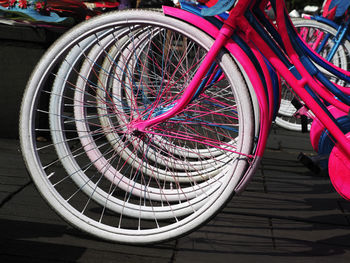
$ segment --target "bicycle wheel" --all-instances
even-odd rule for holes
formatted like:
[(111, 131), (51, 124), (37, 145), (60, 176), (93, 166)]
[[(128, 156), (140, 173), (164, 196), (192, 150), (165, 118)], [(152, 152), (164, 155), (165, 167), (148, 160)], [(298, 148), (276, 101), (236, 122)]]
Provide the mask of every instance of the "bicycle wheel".
[[(322, 57), (327, 58), (335, 44), (334, 40), (337, 33), (337, 30), (327, 25), (311, 19), (292, 18), (292, 21), (298, 32), (300, 37), (309, 45), (309, 47), (318, 52)], [(293, 117), (297, 110), (291, 103), (291, 102), (295, 95), (288, 87), (287, 84), (282, 85), (281, 104), (278, 115), (276, 118), (276, 124), (281, 127), (295, 131), (300, 131), (302, 130), (300, 118)], [(348, 70), (348, 65), (350, 61), (350, 42), (347, 39), (340, 44), (330, 62), (333, 64), (343, 69)], [(336, 78), (331, 74), (323, 69), (319, 68), (331, 81), (340, 85), (345, 86), (345, 82)], [(308, 129), (310, 129), (312, 125), (308, 124)]]
[[(115, 48), (107, 54), (108, 58), (104, 58), (103, 69), (98, 75), (99, 79), (96, 94), (97, 110), (104, 134), (113, 147), (113, 151), (118, 154), (130, 165), (136, 169), (142, 167), (142, 172), (151, 177), (157, 174), (157, 179), (169, 182), (192, 182), (204, 181), (219, 173), (231, 159), (224, 150), (217, 151), (214, 147), (210, 151), (211, 155), (216, 157), (214, 162), (204, 158), (204, 152), (209, 153), (208, 149), (202, 149), (195, 153), (193, 148), (189, 149), (184, 149), (179, 146), (172, 145), (169, 141), (161, 140), (160, 136), (153, 136), (152, 142), (158, 147), (156, 151), (150, 148), (140, 157), (124, 145), (122, 136), (115, 132), (115, 123), (109, 118), (107, 102), (112, 93), (105, 90), (108, 84), (103, 81), (105, 75), (111, 65), (106, 60), (116, 61)], [(118, 179), (118, 187), (126, 191), (133, 184), (133, 195), (145, 195), (137, 190), (143, 187), (136, 181), (118, 177), (114, 167), (109, 165), (106, 167), (107, 160), (100, 151), (93, 136), (89, 136), (89, 121), (84, 122), (80, 120), (87, 120), (84, 109), (87, 105), (83, 101), (89, 89), (88, 80), (91, 73), (95, 77), (94, 65), (98, 55), (105, 55), (104, 45), (116, 37), (113, 33), (113, 38), (107, 37), (103, 39), (90, 51), (81, 68), (75, 90), (74, 94), (75, 108), (75, 117), (78, 135), (87, 155), (95, 167), (104, 171), (104, 176), (112, 182)], [(162, 195), (156, 194), (148, 194), (148, 198), (159, 201), (167, 194), (167, 200), (181, 200), (195, 197), (208, 188), (208, 180), (202, 186), (198, 185), (196, 192), (192, 186), (187, 192), (186, 188), (182, 188), (184, 194), (174, 196), (172, 191), (163, 190)], [(137, 112), (131, 109), (135, 105), (129, 100), (133, 96), (128, 88), (125, 92), (126, 103), (122, 105), (119, 98), (122, 97), (119, 82), (111, 84), (114, 90), (113, 97), (118, 98), (114, 103), (119, 109), (119, 113), (114, 115), (118, 123), (127, 121), (121, 117), (126, 109), (132, 112)], [(62, 95), (52, 97), (51, 120), (51, 130), (58, 131), (62, 128), (59, 126), (60, 120), (57, 116), (61, 115), (59, 111)], [(167, 214), (153, 207), (152, 216), (163, 219)], [(56, 146), (64, 139), (63, 134), (58, 132), (53, 132)], [(57, 152), (60, 158), (65, 159), (66, 152), (62, 144)], [(114, 67), (124, 70), (120, 64), (124, 64), (130, 58), (123, 53), (123, 60)], [(131, 53), (133, 58), (138, 52), (135, 38), (130, 45), (134, 45)], [(64, 91), (60, 85), (55, 85), (52, 92), (57, 95)], [(140, 142), (135, 138), (129, 142), (136, 148)], [(96, 187), (85, 187), (84, 190), (91, 194), (92, 189), (96, 192)], [(155, 189), (150, 186), (147, 190), (151, 193), (159, 192), (159, 189)], [(120, 212), (120, 206), (108, 206), (114, 211)], [(147, 168), (143, 164), (144, 154), (147, 158)], [(171, 172), (173, 176), (169, 177), (169, 167), (176, 168)], [(114, 78), (122, 73), (116, 73), (112, 70)], [(175, 158), (177, 155), (188, 159)], [(124, 208), (124, 213), (132, 211)], [(81, 180), (75, 180), (80, 186)], [(67, 170), (72, 169), (68, 163)], [(217, 157), (219, 151), (222, 157)], [(78, 108), (78, 101), (82, 106)], [(148, 99), (143, 96), (143, 101)], [(77, 178), (76, 173), (72, 178)], [(120, 88), (115, 91), (117, 85)], [(97, 189), (101, 195), (101, 189)], [(201, 156), (200, 160), (195, 157)], [(155, 161), (157, 165), (152, 165)], [(176, 213), (180, 213), (179, 208)]]
[[(91, 63), (94, 64), (94, 58), (104, 50), (101, 46), (111, 41), (111, 35), (105, 37), (105, 33), (99, 35), (98, 45), (94, 45), (97, 41), (90, 38), (71, 50), (65, 59), (58, 72), (55, 80), (52, 93), (56, 95), (51, 97), (51, 106), (50, 111), (52, 118), (50, 116), (51, 130), (58, 131), (62, 128), (58, 124), (60, 120), (57, 116), (61, 115), (59, 111), (61, 100), (61, 96), (56, 96), (64, 90), (63, 86), (75, 68), (79, 68), (81, 57), (83, 57), (83, 65), (80, 71), (76, 87), (74, 101), (79, 102), (82, 94), (87, 93), (83, 91), (84, 83), (80, 83), (87, 78), (87, 71), (91, 73)], [(111, 63), (104, 63), (110, 60), (115, 51), (109, 51), (105, 59), (102, 69), (99, 73), (98, 87), (96, 93), (97, 110), (105, 135), (116, 152), (121, 155), (127, 163), (136, 169), (138, 169), (143, 161), (126, 148), (121, 146), (116, 133), (111, 132), (108, 115), (104, 101), (102, 96), (108, 96), (104, 90), (104, 77)], [(74, 172), (71, 177), (74, 182), (81, 188), (84, 193), (100, 204), (105, 205), (109, 210), (126, 215), (136, 217), (135, 213), (139, 214), (139, 209), (130, 203), (126, 203), (110, 195), (87, 178), (84, 173), (78, 173)], [(203, 178), (208, 178), (219, 173), (220, 169), (222, 169), (229, 160), (226, 153), (226, 161), (224, 162), (223, 158), (216, 158), (217, 164), (212, 164), (210, 170), (205, 168), (204, 161), (197, 162), (197, 169), (202, 168), (201, 172), (195, 171), (191, 173), (190, 168), (195, 165), (195, 161), (192, 161), (190, 166), (186, 164), (186, 173), (180, 171), (176, 173), (174, 171), (171, 178), (166, 174), (167, 170), (162, 172), (159, 165), (157, 167), (153, 166), (148, 162), (147, 169), (142, 169), (143, 173), (148, 173), (151, 177), (156, 171), (158, 179), (173, 183), (179, 182), (204, 181)], [(88, 135), (88, 127), (80, 124), (79, 120), (85, 119), (83, 115), (78, 110), (75, 118), (80, 126), (77, 132), (84, 147), (90, 147), (91, 150), (86, 151), (86, 155), (92, 160), (92, 164), (99, 169), (104, 169), (103, 175), (112, 182), (116, 180), (114, 167), (105, 168), (106, 159), (102, 157), (94, 160), (95, 156), (102, 156), (97, 147), (96, 149), (90, 145), (95, 145), (93, 137), (82, 134), (84, 131)], [(208, 188), (214, 184), (207, 181), (205, 185), (193, 187), (186, 191), (183, 187), (183, 195), (174, 195), (172, 191), (163, 190), (161, 195), (158, 194), (148, 195), (148, 197), (159, 201), (166, 196), (168, 201), (188, 199), (192, 199), (191, 209), (201, 206), (205, 200), (203, 195), (198, 198), (194, 198), (205, 192), (214, 191)], [(189, 206), (184, 202), (176, 206), (173, 204), (171, 213), (167, 210), (158, 207), (153, 209), (143, 207), (142, 212), (142, 218), (149, 218), (164, 219), (189, 213)], [(53, 140), (56, 145), (58, 156), (62, 161), (67, 170), (71, 170), (72, 168), (68, 161), (69, 154), (60, 142), (64, 140), (63, 134), (58, 132), (52, 132), (53, 136)], [(139, 196), (143, 193), (138, 190), (142, 187), (138, 182), (123, 179), (118, 183), (118, 187), (123, 188), (126, 192), (132, 183), (133, 195)], [(125, 37), (123, 37), (118, 41), (118, 45), (121, 51)], [(147, 191), (155, 193), (160, 190), (149, 187)], [(117, 36), (122, 36), (122, 32), (113, 33), (113, 39)], [(150, 156), (151, 150), (147, 150), (147, 158), (152, 157), (154, 154)], [(85, 53), (90, 46), (91, 49), (86, 56)], [(169, 167), (173, 161), (166, 163)], [(183, 164), (180, 169), (184, 170), (185, 166)], [(106, 199), (109, 200), (108, 204), (104, 204)], [(175, 175), (183, 175), (175, 179)], [(112, 50), (117, 50), (114, 45)], [(216, 151), (212, 150), (213, 156)], [(166, 165), (163, 160), (163, 167)], [(74, 164), (74, 159), (70, 161)], [(209, 168), (208, 164), (205, 165)]]
[[(180, 21), (166, 17), (156, 11), (130, 10), (102, 15), (81, 24), (67, 33), (49, 49), (35, 69), (27, 86), (23, 100), (20, 119), (21, 144), (25, 162), (38, 190), (55, 211), (75, 227), (101, 238), (113, 241), (135, 244), (157, 242), (177, 237), (195, 229), (214, 216), (233, 194), (233, 189), (253, 162), (255, 121), (250, 97), (245, 80), (229, 54), (223, 52), (217, 59), (217, 69), (223, 72), (222, 77), (206, 86), (194, 100), (178, 115), (141, 133), (131, 132), (126, 128), (138, 118), (149, 118), (166, 111), (179, 98), (213, 42), (206, 34)], [(39, 131), (51, 134), (47, 142), (36, 142)], [(216, 168), (211, 175), (209, 164)], [(126, 31), (129, 40), (124, 40)]]

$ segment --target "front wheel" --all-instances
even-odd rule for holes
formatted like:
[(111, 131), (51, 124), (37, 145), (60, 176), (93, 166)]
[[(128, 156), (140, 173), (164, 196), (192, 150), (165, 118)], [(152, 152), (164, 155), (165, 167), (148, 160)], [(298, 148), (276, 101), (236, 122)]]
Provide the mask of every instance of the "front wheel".
[[(154, 11), (131, 10), (101, 15), (81, 24), (67, 33), (50, 48), (36, 67), (27, 86), (23, 100), (20, 119), (20, 137), (24, 159), (35, 184), (42, 195), (55, 211), (67, 221), (76, 227), (100, 238), (117, 242), (139, 244), (158, 242), (178, 237), (197, 228), (218, 212), (234, 193), (235, 186), (254, 162), (254, 116), (249, 92), (242, 74), (229, 54), (223, 52), (217, 57), (215, 71), (220, 77), (210, 79), (196, 97), (176, 116), (141, 133), (133, 132), (128, 128), (136, 120), (150, 118), (161, 114), (174, 105), (185, 89), (213, 43), (212, 39), (198, 29)], [(47, 140), (37, 141), (38, 136)]]

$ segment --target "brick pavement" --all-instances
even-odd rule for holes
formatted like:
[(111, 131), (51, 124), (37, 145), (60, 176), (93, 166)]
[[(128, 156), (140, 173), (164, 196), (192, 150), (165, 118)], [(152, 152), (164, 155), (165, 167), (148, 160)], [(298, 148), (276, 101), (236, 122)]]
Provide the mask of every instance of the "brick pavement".
[(300, 151), (311, 152), (311, 147), (307, 135), (274, 129), (271, 134), (265, 156), (257, 174), (244, 193), (231, 201), (224, 210), (205, 226), (187, 236), (175, 241), (147, 247), (131, 246), (110, 243), (94, 239), (70, 227), (64, 222), (50, 209), (39, 195), (26, 172), (18, 147), (18, 140), (0, 139), (0, 226), (1, 230), (0, 247), (0, 262), (124, 262), (128, 263), (141, 262), (202, 262), (318, 262), (350, 262), (350, 203), (345, 201), (334, 191), (326, 174), (315, 176), (296, 160)]

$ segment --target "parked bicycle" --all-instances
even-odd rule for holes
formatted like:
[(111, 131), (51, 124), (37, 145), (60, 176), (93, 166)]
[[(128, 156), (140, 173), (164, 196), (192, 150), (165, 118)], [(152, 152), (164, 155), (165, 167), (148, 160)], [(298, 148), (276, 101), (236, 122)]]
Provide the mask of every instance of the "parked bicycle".
[[(345, 70), (349, 69), (350, 55), (349, 15), (347, 11), (350, 5), (350, 2), (346, 0), (325, 0), (322, 9), (322, 13), (319, 15), (303, 15), (303, 18), (292, 18), (293, 23), (298, 31), (301, 38), (308, 44), (310, 48), (314, 50), (333, 64)], [(290, 130), (298, 131), (302, 131), (303, 129), (302, 125), (304, 124), (304, 131), (310, 130), (311, 126), (310, 121), (313, 119), (301, 118), (297, 113), (297, 106), (294, 106), (291, 102), (295, 97), (295, 95), (288, 85), (284, 85), (282, 92), (281, 106), (279, 110), (279, 114), (276, 118), (276, 123), (277, 125)], [(331, 75), (328, 75), (328, 78), (340, 85), (347, 85), (343, 81), (335, 78)]]
[[(311, 50), (298, 36), (289, 18), (282, 0), (270, 0), (277, 18), (273, 22), (265, 14), (266, 0), (226, 0), (209, 7), (181, 2), (181, 9), (163, 6), (163, 11), (131, 10), (110, 13), (95, 17), (75, 27), (59, 39), (45, 54), (34, 70), (24, 94), (20, 119), (20, 134), (23, 157), (34, 182), (43, 197), (57, 213), (74, 226), (97, 237), (111, 241), (136, 244), (144, 244), (176, 238), (192, 231), (212, 218), (233, 196), (242, 192), (253, 176), (263, 155), (272, 122), (278, 111), (280, 100), (280, 77), (284, 79), (305, 104), (303, 113), (314, 118), (314, 123), (319, 123), (317, 137), (330, 141), (329, 174), (335, 188), (345, 198), (350, 198), (350, 150), (349, 131), (342, 126), (349, 123), (349, 90), (334, 84), (322, 73), (326, 70), (349, 83), (350, 73), (331, 64)], [(37, 136), (44, 136), (48, 141), (36, 141)], [(337, 115), (333, 115), (329, 105), (336, 108)], [(311, 60), (323, 68), (319, 70)]]

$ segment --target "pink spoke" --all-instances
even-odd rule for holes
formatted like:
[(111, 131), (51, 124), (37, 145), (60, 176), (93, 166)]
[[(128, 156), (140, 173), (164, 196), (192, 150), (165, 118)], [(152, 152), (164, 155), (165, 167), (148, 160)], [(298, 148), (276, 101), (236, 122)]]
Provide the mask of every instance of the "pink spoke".
[[(246, 157), (251, 158), (254, 156), (250, 155), (249, 155), (222, 147), (215, 144), (217, 142), (213, 140), (208, 138), (201, 138), (201, 136), (193, 136), (195, 135), (189, 136), (185, 136), (175, 132), (173, 133), (174, 135), (159, 133), (149, 131), (146, 133), (160, 136), (167, 137), (177, 139), (185, 140), (195, 142), (209, 146), (219, 149), (224, 150), (222, 151), (227, 151), (241, 155)], [(230, 145), (225, 143), (219, 142), (218, 143), (223, 146), (227, 146), (233, 148), (235, 148)]]

